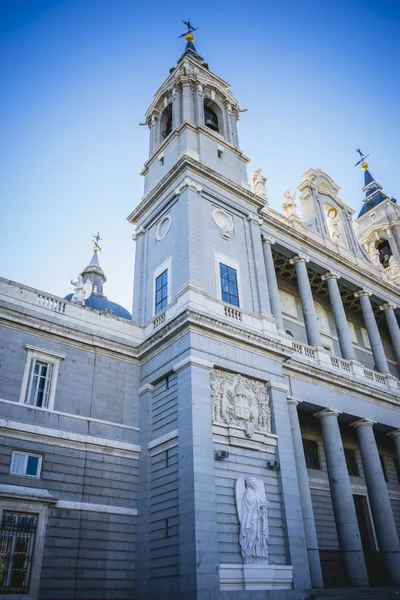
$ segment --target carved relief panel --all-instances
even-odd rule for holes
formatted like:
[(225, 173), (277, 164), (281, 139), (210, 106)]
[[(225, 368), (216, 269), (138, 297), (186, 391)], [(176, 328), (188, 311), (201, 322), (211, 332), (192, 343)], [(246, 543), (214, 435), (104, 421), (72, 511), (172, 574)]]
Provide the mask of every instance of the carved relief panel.
[(229, 429), (232, 428), (236, 431), (229, 431), (228, 435), (232, 437), (252, 439), (260, 441), (260, 435), (271, 435), (271, 412), (265, 384), (261, 382), (235, 373), (214, 369), (211, 373), (211, 386), (212, 414), (214, 425), (221, 424)]

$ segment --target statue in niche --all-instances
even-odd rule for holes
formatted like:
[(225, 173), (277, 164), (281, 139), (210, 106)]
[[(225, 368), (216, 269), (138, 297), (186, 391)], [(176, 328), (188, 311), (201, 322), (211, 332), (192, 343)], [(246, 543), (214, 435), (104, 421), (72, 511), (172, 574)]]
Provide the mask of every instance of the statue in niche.
[(331, 238), (334, 243), (338, 243), (341, 233), (340, 234), (339, 222), (340, 218), (338, 212), (335, 208), (330, 208), (328, 211), (328, 227), (330, 232)]
[(285, 199), (282, 205), (282, 207), (285, 217), (289, 217), (297, 214), (296, 213), (297, 206), (295, 202), (296, 197), (296, 193), (295, 191), (293, 195), (291, 195), (289, 190), (284, 191), (284, 199)]
[(393, 255), (392, 255), (389, 260), (389, 265), (388, 269), (389, 273), (389, 278), (397, 280), (400, 276), (400, 265)]
[(210, 382), (211, 390), (212, 416), (214, 422), (241, 427), (245, 432), (246, 437), (252, 438), (255, 432), (271, 433), (271, 412), (265, 386), (262, 382), (245, 377), (239, 374), (214, 369), (211, 373), (211, 378)]
[(260, 561), (266, 561), (268, 558), (268, 534), (267, 503), (264, 486), (262, 481), (253, 477), (248, 477), (245, 479), (241, 478), (236, 481), (236, 503), (240, 526), (239, 541), (241, 548), (241, 553), (243, 558), (246, 563), (254, 563)]
[(252, 190), (255, 195), (261, 196), (266, 199), (267, 198), (266, 191), (266, 186), (267, 178), (263, 177), (261, 173), (262, 169), (260, 168), (253, 171), (252, 176)]

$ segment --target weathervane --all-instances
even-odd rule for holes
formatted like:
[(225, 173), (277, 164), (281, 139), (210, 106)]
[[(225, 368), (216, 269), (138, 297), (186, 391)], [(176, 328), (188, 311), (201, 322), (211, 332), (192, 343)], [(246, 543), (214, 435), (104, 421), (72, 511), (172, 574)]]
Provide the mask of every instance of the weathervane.
[(97, 235), (94, 235), (92, 240), (95, 246), (94, 249), (95, 252), (101, 251), (101, 248), (98, 243), (100, 241), (102, 241), (102, 239), (99, 234), (99, 232), (98, 231)]
[(196, 28), (192, 26), (189, 20), (187, 22), (183, 20), (181, 21), (186, 25), (188, 30), (184, 33), (181, 35), (177, 37), (179, 38), (184, 37), (190, 34), (191, 35), (194, 30), (195, 32), (198, 28), (198, 27)]
[(361, 163), (365, 163), (365, 160), (369, 155), (370, 154), (366, 155), (361, 151), (359, 147), (355, 150), (360, 156), (360, 160), (354, 165), (357, 166), (361, 164)]

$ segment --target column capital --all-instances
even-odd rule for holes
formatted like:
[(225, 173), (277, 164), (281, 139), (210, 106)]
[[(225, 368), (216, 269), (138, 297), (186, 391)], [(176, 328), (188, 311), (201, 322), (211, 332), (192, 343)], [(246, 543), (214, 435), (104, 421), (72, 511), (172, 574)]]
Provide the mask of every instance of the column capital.
[(290, 259), (290, 264), (296, 264), (297, 262), (301, 262), (308, 263), (310, 259), (306, 255), (300, 254), (297, 255)]
[(256, 215), (249, 213), (247, 215), (248, 222), (253, 223), (260, 226), (263, 224), (263, 219), (262, 219)]
[(132, 239), (133, 241), (137, 241), (138, 238), (145, 233), (146, 229), (142, 226), (138, 226), (140, 227), (137, 227), (132, 235)]
[(214, 365), (212, 362), (208, 361), (192, 355), (190, 355), (173, 366), (173, 372), (177, 372), (189, 365), (197, 366), (208, 369), (212, 369)]
[(268, 244), (273, 245), (276, 243), (276, 239), (274, 238), (268, 234), (262, 233), (261, 237), (262, 239), (262, 243), (264, 244)]
[(369, 426), (373, 427), (377, 422), (373, 420), (365, 418), (362, 418), (350, 423), (350, 426), (356, 428), (364, 426)]
[(288, 404), (291, 404), (297, 406), (299, 404), (303, 402), (303, 400), (295, 398), (296, 397), (291, 396), (287, 396), (287, 400)]
[(394, 437), (392, 438), (399, 437), (400, 435), (400, 429), (397, 429), (387, 433), (386, 435), (389, 437)]
[(372, 293), (369, 289), (365, 288), (362, 288), (356, 292), (354, 292), (354, 296), (357, 298), (364, 295), (371, 296), (372, 294)]
[(334, 416), (338, 417), (340, 414), (344, 414), (340, 411), (335, 409), (327, 408), (326, 408), (314, 413), (313, 412), (313, 416), (318, 418), (320, 419), (326, 416)]
[(340, 279), (340, 274), (334, 271), (328, 271), (328, 272), (322, 275), (321, 278), (324, 282), (325, 281), (329, 279), (336, 279), (336, 280)]
[(395, 310), (397, 308), (395, 304), (388, 302), (379, 306), (379, 308), (382, 312), (383, 311), (387, 309), (390, 309)]
[(285, 384), (278, 382), (270, 381), (266, 383), (267, 390), (268, 389), (274, 389), (280, 391), (286, 392), (286, 394), (289, 390), (289, 386)]

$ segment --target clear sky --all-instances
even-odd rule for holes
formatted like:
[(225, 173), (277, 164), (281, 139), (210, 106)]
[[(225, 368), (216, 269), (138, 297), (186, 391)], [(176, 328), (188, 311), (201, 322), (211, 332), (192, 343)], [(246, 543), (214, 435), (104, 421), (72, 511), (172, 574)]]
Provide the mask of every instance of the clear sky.
[(400, 3), (396, 0), (338, 0), (331, 2), (308, 0), (201, 2), (114, 0), (0, 0), (0, 198), (1, 202), (0, 275), (61, 297), (71, 291), (69, 272), (75, 277), (89, 262), (92, 254), (91, 236), (99, 230), (102, 238), (100, 260), (108, 278), (105, 290), (107, 297), (131, 310), (134, 244), (131, 238), (133, 228), (125, 219), (142, 197), (143, 181), (139, 174), (148, 155), (148, 131), (139, 125), (154, 94), (184, 50), (184, 40), (177, 37), (186, 30), (180, 20), (189, 18), (199, 28), (194, 44), (214, 72), (229, 82), (242, 108), (248, 108), (239, 121), (240, 146), (251, 160), (248, 173), (259, 166), (268, 178), (267, 191), (271, 206), (280, 210), (284, 189), (294, 190), (307, 168), (323, 168), (341, 187), (341, 199), (357, 210), (361, 205), (362, 171), (354, 168), (357, 144), (369, 157), (370, 170), (389, 196), (400, 197), (399, 155), (400, 145), (400, 34)]

